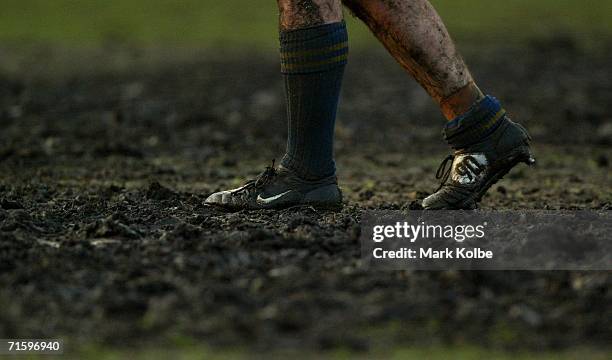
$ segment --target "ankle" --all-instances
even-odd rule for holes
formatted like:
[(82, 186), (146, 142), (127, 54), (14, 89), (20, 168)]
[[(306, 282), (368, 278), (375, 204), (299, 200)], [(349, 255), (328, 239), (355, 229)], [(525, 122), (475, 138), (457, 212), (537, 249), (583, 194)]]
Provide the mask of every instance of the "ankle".
[(280, 172), (286, 171), (291, 173), (295, 176), (302, 180), (310, 182), (314, 181), (318, 181), (334, 177), (336, 173), (335, 164), (333, 160), (331, 162), (321, 163), (316, 166), (302, 162), (286, 154), (281, 160), (278, 167)]
[(468, 111), (448, 122), (444, 128), (444, 136), (446, 141), (455, 149), (460, 149), (472, 144), (479, 142), (486, 138), (496, 130), (505, 121), (505, 111), (498, 100), (491, 96), (486, 96), (474, 103)]
[(447, 120), (451, 121), (468, 112), (472, 107), (475, 104), (484, 98), (484, 95), (474, 82), (470, 82), (470, 83), (451, 95), (441, 100), (440, 105), (442, 111)]

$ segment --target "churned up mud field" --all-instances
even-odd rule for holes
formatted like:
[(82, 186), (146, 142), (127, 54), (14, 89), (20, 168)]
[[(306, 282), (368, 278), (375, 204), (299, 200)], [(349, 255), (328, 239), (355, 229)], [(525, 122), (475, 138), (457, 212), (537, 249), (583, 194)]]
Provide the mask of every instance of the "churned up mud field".
[[(608, 272), (506, 272), (492, 271), (454, 272), (367, 271), (360, 262), (360, 217), (364, 209), (411, 209), (437, 186), (435, 171), (449, 151), (441, 137), (442, 117), (426, 94), (381, 50), (353, 51), (347, 70), (337, 127), (337, 167), (346, 205), (338, 213), (298, 207), (280, 211), (245, 211), (230, 213), (202, 205), (206, 196), (215, 191), (240, 185), (282, 156), (286, 131), (282, 82), (275, 53), (243, 53), (176, 50), (139, 50), (112, 47), (102, 50), (64, 52), (42, 48), (25, 51), (3, 48), (0, 57), (0, 335), (12, 338), (63, 338), (67, 343), (133, 347), (189, 341), (215, 348), (298, 349), (309, 351), (345, 349), (356, 353), (414, 346), (475, 346), (501, 350), (562, 351), (576, 346), (609, 350), (612, 333), (612, 275)], [(533, 170), (521, 165), (491, 189), (480, 206), (486, 209), (612, 209), (612, 66), (612, 45), (588, 50), (562, 37), (515, 47), (491, 46), (464, 52), (482, 88), (503, 100), (510, 114), (532, 132), (538, 164)]]

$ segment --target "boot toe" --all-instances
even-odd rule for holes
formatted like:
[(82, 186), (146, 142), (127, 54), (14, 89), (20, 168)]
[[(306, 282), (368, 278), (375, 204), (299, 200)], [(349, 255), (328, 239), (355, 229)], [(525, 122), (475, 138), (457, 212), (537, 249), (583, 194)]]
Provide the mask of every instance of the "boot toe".
[(449, 202), (442, 197), (441, 194), (436, 193), (429, 196), (422, 201), (422, 207), (426, 210), (473, 210), (478, 208), (477, 204), (474, 200), (470, 198), (454, 203)]
[(423, 199), (422, 203), (422, 207), (427, 210), (431, 210), (444, 209), (444, 202), (440, 200), (436, 193), (430, 195), (424, 199)]
[(207, 198), (204, 203), (206, 204), (213, 205), (223, 205), (224, 195), (224, 194), (228, 192), (225, 191), (221, 191), (221, 192), (214, 193), (207, 197)]
[(444, 188), (439, 191), (426, 197), (422, 202), (422, 207), (426, 210), (472, 210), (477, 208), (477, 204), (469, 195), (464, 192), (460, 192), (452, 191), (448, 188)]

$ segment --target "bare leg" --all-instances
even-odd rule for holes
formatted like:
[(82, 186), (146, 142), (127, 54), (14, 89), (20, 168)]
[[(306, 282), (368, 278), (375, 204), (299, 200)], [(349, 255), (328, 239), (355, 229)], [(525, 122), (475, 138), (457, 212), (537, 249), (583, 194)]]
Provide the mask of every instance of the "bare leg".
[(311, 27), (331, 23), (338, 22), (343, 19), (342, 12), (342, 6), (340, 0), (277, 0), (280, 13), (279, 21), (281, 30), (285, 31)]
[(392, 55), (423, 87), (439, 105), (446, 118), (450, 120), (466, 112), (474, 102), (482, 98), (482, 94), (476, 85), (466, 65), (457, 50), (443, 22), (428, 0), (343, 0), (344, 4), (359, 18), (366, 24)]

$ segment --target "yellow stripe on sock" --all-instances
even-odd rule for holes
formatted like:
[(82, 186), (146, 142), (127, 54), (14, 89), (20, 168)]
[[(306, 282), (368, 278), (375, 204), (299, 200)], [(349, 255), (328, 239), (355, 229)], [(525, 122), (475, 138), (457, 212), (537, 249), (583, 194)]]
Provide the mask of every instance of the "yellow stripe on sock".
[(282, 65), (282, 69), (285, 71), (298, 70), (308, 69), (310, 68), (317, 67), (325, 65), (330, 65), (335, 63), (339, 63), (348, 60), (348, 54), (343, 54), (338, 56), (328, 59), (322, 61), (305, 63), (285, 64)]
[(309, 56), (322, 54), (339, 50), (344, 48), (348, 48), (348, 41), (340, 43), (330, 46), (323, 48), (307, 50), (291, 51), (281, 53), (281, 59), (284, 60), (293, 59), (293, 58)]
[(485, 130), (496, 124), (499, 119), (503, 116), (504, 116), (506, 112), (505, 109), (502, 108), (496, 113), (494, 117), (483, 126), (484, 131)]

